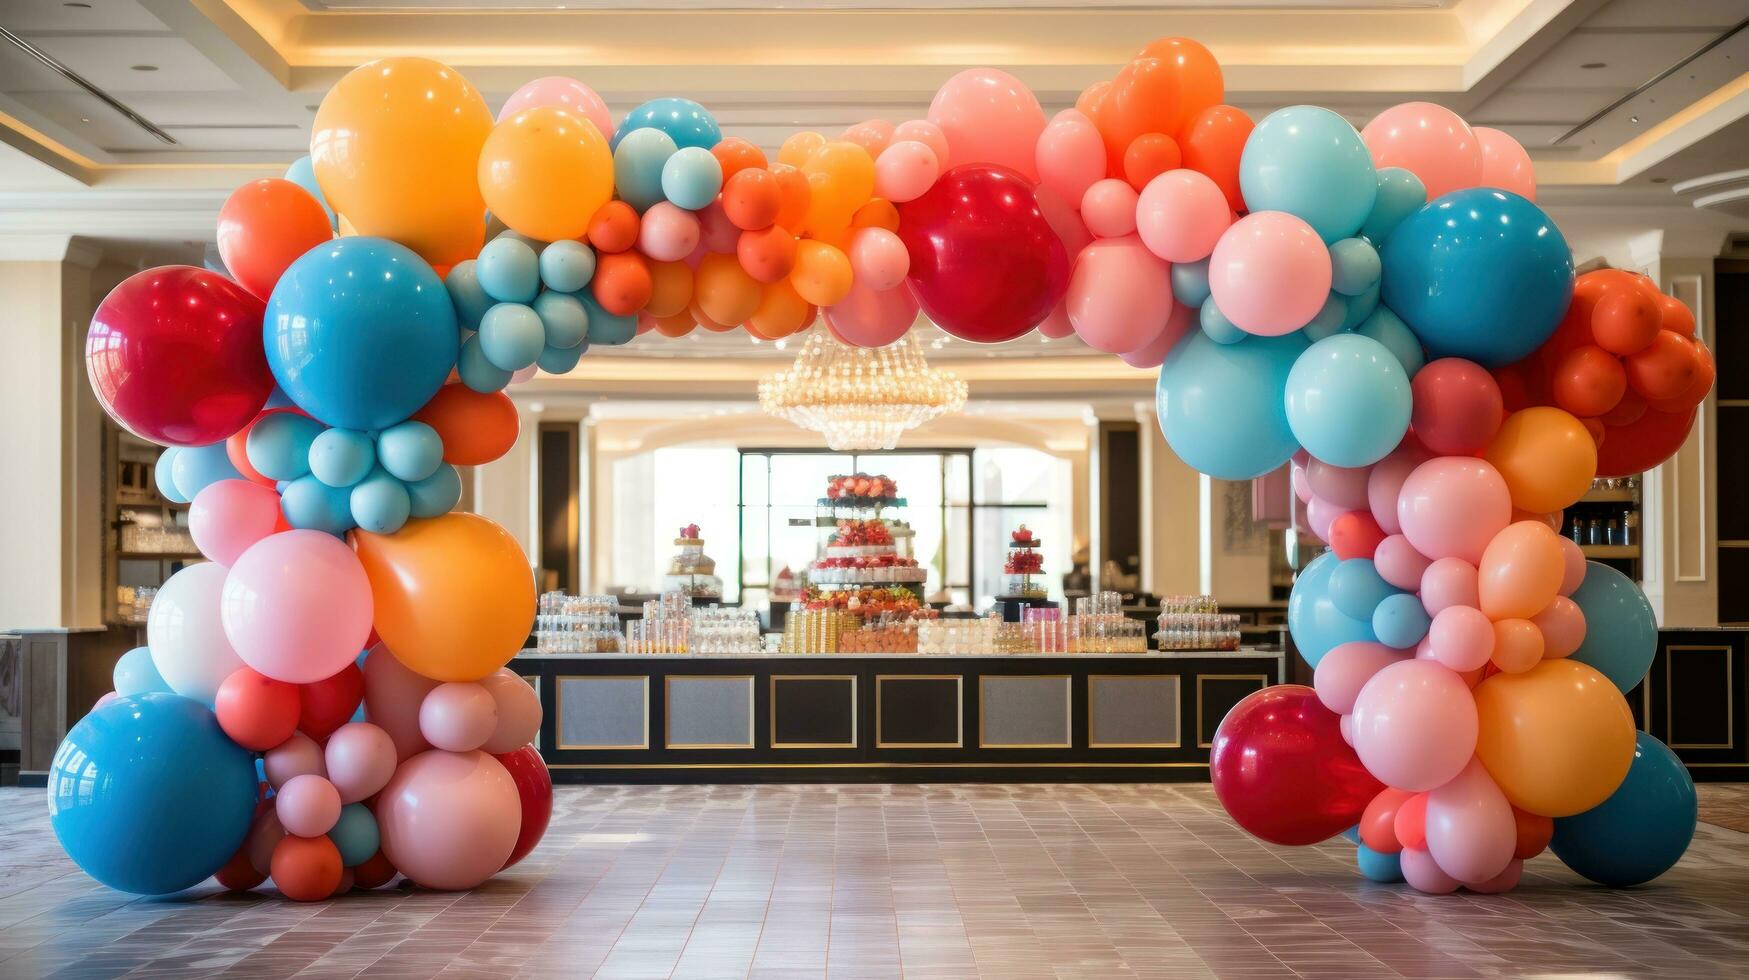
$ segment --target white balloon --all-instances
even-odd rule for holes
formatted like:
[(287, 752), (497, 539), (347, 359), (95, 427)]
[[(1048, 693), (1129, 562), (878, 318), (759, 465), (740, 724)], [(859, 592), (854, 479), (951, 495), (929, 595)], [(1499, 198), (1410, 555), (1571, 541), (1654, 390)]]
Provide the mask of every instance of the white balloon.
[(211, 705), (222, 682), (243, 664), (229, 642), (220, 620), (220, 598), (228, 570), (215, 562), (204, 562), (183, 568), (166, 581), (152, 601), (148, 617), (147, 636), (154, 666), (173, 692)]

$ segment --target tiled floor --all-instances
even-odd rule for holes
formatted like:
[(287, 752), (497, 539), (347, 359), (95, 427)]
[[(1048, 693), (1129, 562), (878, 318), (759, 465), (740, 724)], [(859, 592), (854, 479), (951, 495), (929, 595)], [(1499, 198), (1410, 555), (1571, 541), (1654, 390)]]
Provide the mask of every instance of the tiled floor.
[(40, 790), (0, 790), (0, 977), (697, 977), (1285, 977), (1336, 978), (1579, 976), (1684, 978), (1749, 976), (1749, 835), (1705, 824), (1679, 868), (1650, 886), (1617, 892), (1584, 885), (1549, 856), (1534, 861), (1523, 886), (1509, 895), (1429, 897), (1359, 879), (1345, 841), (1307, 849), (1272, 848), (1243, 835), (1220, 813), (1207, 786), (839, 786), (563, 788), (547, 840), (526, 862), (470, 895), (391, 888), (312, 905), (218, 893), (211, 884), (171, 900), (138, 900), (98, 887), (62, 858), (49, 830)]

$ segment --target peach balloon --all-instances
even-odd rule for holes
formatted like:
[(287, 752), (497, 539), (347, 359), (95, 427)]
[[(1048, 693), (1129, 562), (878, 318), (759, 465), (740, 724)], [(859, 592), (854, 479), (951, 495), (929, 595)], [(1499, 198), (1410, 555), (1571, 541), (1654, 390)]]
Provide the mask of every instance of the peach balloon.
[(1232, 222), (1232, 212), (1220, 187), (1207, 175), (1191, 169), (1174, 169), (1152, 178), (1143, 188), (1138, 198), (1136, 210), (1137, 229), (1143, 241), (1154, 253), (1170, 262), (1196, 262), (1208, 257)]
[(1587, 631), (1587, 624), (1582, 610), (1573, 600), (1564, 596), (1559, 596), (1530, 620), (1542, 634), (1544, 641), (1543, 658), (1560, 658), (1569, 656), (1582, 645)]
[(1421, 599), (1430, 615), (1437, 616), (1444, 610), (1455, 606), (1480, 607), (1478, 571), (1474, 565), (1460, 558), (1447, 557), (1434, 560), (1423, 573), (1420, 585)]
[(1429, 203), (1448, 192), (1477, 186), (1483, 180), (1483, 154), (1481, 141), (1463, 119), (1449, 109), (1427, 102), (1408, 102), (1386, 109), (1365, 126), (1360, 135), (1372, 154), (1376, 168), (1401, 167), (1413, 172), (1424, 183)]
[(1487, 461), (1466, 457), (1437, 457), (1418, 466), (1405, 480), (1397, 504), (1397, 515), (1402, 531), (1418, 551), (1435, 560), (1455, 556), (1473, 564), (1479, 562), (1488, 543), (1509, 524), (1513, 503), (1507, 483), (1497, 469)]
[(932, 187), (943, 170), (934, 150), (927, 144), (914, 140), (900, 140), (889, 144), (875, 160), (875, 192), (881, 197), (894, 202), (904, 203), (920, 197)]
[(529, 682), (508, 668), (504, 668), (478, 682), (494, 699), (497, 709), (497, 724), (491, 736), (482, 748), (486, 752), (496, 755), (506, 754), (531, 743), (538, 735), (543, 713), (539, 696)]
[(1500, 619), (1493, 624), (1495, 641), (1491, 661), (1502, 672), (1516, 674), (1530, 670), (1543, 658), (1544, 640), (1539, 629), (1528, 620), (1516, 618)]
[(1537, 614), (1557, 596), (1565, 573), (1565, 560), (1557, 535), (1544, 524), (1532, 521), (1520, 521), (1505, 528), (1488, 544), (1478, 568), (1479, 607), (1492, 619), (1527, 619)]
[(1455, 671), (1462, 673), (1482, 668), (1493, 655), (1495, 644), (1494, 626), (1483, 613), (1473, 607), (1459, 605), (1445, 608), (1433, 617), (1427, 637), (1429, 657)]
[(950, 152), (941, 160), (946, 167), (977, 163), (995, 164), (1014, 170), (1034, 182), (1039, 178), (1034, 151), (1047, 122), (1036, 97), (1024, 83), (1008, 73), (990, 67), (961, 71), (946, 82), (933, 98), (926, 117), (943, 132)]
[(1049, 189), (1069, 200), (1079, 201), (1092, 185), (1106, 176), (1107, 156), (1102, 137), (1091, 119), (1077, 110), (1069, 109), (1058, 113), (1045, 128), (1037, 141), (1035, 152), (1040, 187)]
[(376, 808), (383, 854), (403, 875), (427, 888), (454, 890), (473, 888), (499, 871), (511, 855), (521, 830), (521, 797), (510, 774), (498, 760), (481, 751), (460, 753), (429, 751), (403, 763), (379, 796)]
[(400, 661), (385, 645), (377, 644), (367, 655), (364, 663), (366, 716), (368, 721), (390, 735), (398, 760), (404, 760), (430, 748), (419, 729), (419, 713), (424, 696), (440, 682), (417, 674)]
[(1483, 454), (1506, 481), (1514, 505), (1524, 510), (1539, 513), (1559, 511), (1578, 501), (1588, 490), (1598, 471), (1597, 445), (1584, 425), (1571, 414), (1555, 407), (1537, 406), (1509, 414)]
[(1081, 200), (1080, 214), (1089, 231), (1101, 238), (1115, 238), (1130, 235), (1136, 228), (1138, 193), (1127, 182), (1115, 179), (1105, 179), (1092, 184), (1086, 191)]
[(1586, 811), (1605, 801), (1620, 785), (1634, 759), (1635, 721), (1626, 700), (1613, 683), (1592, 667), (1568, 658), (1542, 661), (1524, 673), (1500, 673), (1485, 680), (1473, 691), (1480, 721), (1476, 753), (1513, 805), (1534, 814), (1560, 818)]

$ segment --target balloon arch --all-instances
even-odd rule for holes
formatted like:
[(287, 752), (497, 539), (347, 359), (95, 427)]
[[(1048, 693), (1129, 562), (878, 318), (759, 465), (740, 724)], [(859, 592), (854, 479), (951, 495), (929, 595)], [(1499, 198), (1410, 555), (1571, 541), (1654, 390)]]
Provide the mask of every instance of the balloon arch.
[(165, 450), (156, 475), (164, 496), (189, 503), (194, 540), (210, 561), (177, 572), (151, 605), (147, 645), (121, 659), (114, 691), (68, 734), (49, 778), (53, 826), (71, 857), (100, 882), (137, 893), (170, 893), (208, 878), (310, 901), (404, 876), (428, 888), (472, 888), (529, 853), (551, 815), (551, 782), (535, 748), (539, 700), (505, 665), (522, 645), (536, 610), (526, 557), (509, 533), (458, 505), (458, 469), (498, 458), (518, 436), (506, 385), (571, 369), (590, 347), (704, 329), (781, 339), (820, 320), (845, 344), (885, 346), (923, 315), (957, 338), (991, 344), (1039, 329), (1158, 370), (1158, 416), (1167, 441), (1186, 463), (1219, 479), (1249, 479), (1288, 464), (1310, 528), (1331, 547), (1299, 575), (1289, 607), (1290, 629), (1317, 685), (1272, 687), (1238, 705), (1219, 727), (1210, 774), (1222, 804), (1248, 832), (1283, 845), (1354, 836), (1362, 874), (1432, 892), (1505, 890), (1546, 846), (1584, 876), (1617, 886), (1654, 878), (1679, 858), (1695, 828), (1694, 786), (1668, 749), (1636, 729), (1623, 694), (1645, 673), (1655, 641), (1650, 606), (1634, 584), (1554, 531), (1595, 477), (1637, 473), (1669, 457), (1684, 441), (1715, 370), (1689, 310), (1642, 276), (1608, 269), (1577, 277), (1562, 233), (1536, 205), (1531, 160), (1515, 141), (1426, 102), (1395, 105), (1358, 130), (1329, 109), (1295, 105), (1254, 121), (1225, 103), (1219, 64), (1194, 40), (1164, 38), (1049, 120), (1024, 84), (997, 69), (966, 70), (944, 84), (922, 119), (791, 135), (773, 161), (688, 99), (657, 98), (615, 123), (596, 93), (572, 78), (542, 78), (519, 89), (496, 116), (460, 72), (421, 58), (388, 58), (351, 71), (323, 99), (307, 158), (232, 193), (219, 215), (217, 245), (229, 275), (188, 267), (153, 268), (120, 284), (99, 307), (86, 343), (90, 379), (109, 415)]

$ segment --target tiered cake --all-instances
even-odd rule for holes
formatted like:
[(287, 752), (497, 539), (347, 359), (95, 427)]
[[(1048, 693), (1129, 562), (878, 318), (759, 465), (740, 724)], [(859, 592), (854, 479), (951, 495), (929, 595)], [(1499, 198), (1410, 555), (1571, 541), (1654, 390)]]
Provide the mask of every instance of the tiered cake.
[(850, 588), (901, 585), (920, 589), (928, 573), (914, 558), (900, 549), (888, 521), (882, 517), (883, 511), (905, 506), (893, 481), (889, 477), (858, 474), (832, 477), (825, 497), (820, 500), (819, 524), (835, 528), (818, 559), (809, 568), (809, 582), (815, 586)]
[(1011, 544), (1004, 566), (1006, 597), (1023, 598), (1043, 598), (1048, 594), (1042, 580), (1042, 553), (1039, 549), (1042, 543), (1023, 523), (1011, 533)]
[(722, 579), (715, 574), (715, 561), (703, 553), (703, 544), (698, 525), (690, 524), (679, 529), (679, 536), (673, 541), (678, 550), (671, 560), (662, 585), (662, 592), (680, 592), (689, 597), (720, 599), (722, 594)]

